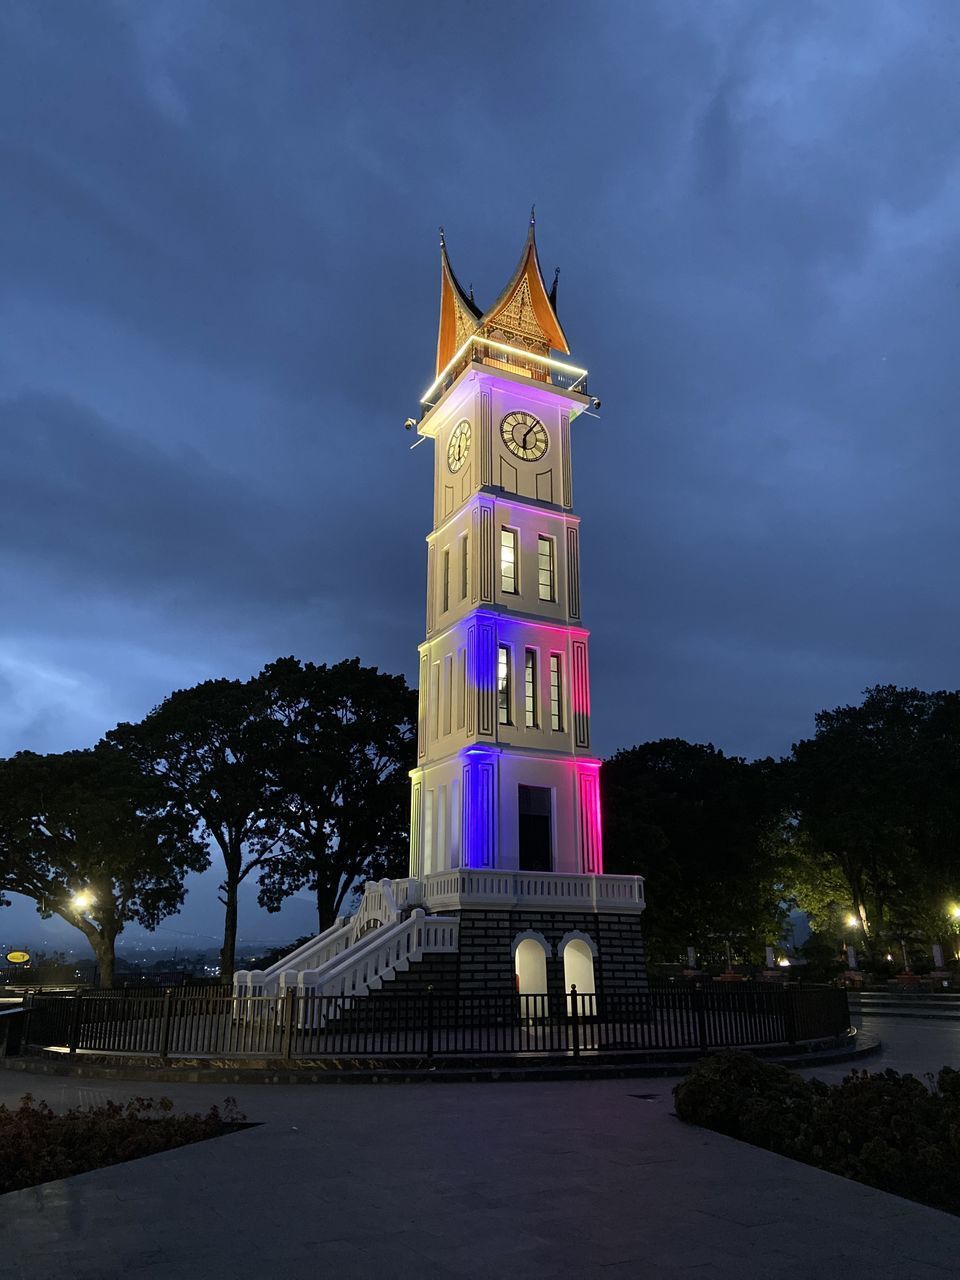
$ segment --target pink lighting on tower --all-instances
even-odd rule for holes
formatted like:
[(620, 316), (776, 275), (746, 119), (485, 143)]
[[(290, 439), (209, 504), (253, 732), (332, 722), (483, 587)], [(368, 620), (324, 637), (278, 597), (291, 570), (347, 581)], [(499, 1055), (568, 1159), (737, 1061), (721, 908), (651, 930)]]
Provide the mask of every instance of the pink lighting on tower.
[(579, 799), (583, 872), (587, 874), (602, 874), (603, 870), (599, 775), (600, 761), (581, 761), (576, 763), (579, 779)]

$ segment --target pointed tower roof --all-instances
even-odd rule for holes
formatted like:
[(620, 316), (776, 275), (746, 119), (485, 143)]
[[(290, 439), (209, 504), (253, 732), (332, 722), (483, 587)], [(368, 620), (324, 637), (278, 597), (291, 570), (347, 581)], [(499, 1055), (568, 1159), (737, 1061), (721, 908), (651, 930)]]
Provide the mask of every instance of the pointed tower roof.
[(436, 374), (441, 372), (471, 334), (477, 330), (482, 313), (474, 302), (471, 289), (469, 295), (464, 291), (452, 269), (447, 252), (443, 228), (440, 229), (441, 263), (441, 294), (436, 366)]
[(488, 333), (493, 328), (501, 328), (544, 343), (549, 348), (569, 355), (569, 345), (556, 314), (556, 300), (557, 278), (549, 295), (545, 286), (538, 258), (535, 235), (535, 214), (532, 208), (525, 244), (517, 267), (512, 277), (494, 304), (483, 316), (481, 322)]

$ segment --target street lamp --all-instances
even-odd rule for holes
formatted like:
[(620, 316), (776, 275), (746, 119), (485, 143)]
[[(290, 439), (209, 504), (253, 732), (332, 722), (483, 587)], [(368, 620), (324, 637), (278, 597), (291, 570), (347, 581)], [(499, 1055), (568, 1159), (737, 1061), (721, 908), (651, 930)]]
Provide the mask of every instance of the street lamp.
[(851, 912), (845, 916), (845, 922), (848, 927), (852, 929), (858, 927), (860, 923), (859, 917), (855, 914)]
[(80, 890), (71, 898), (71, 905), (76, 912), (80, 913), (90, 908), (95, 902), (95, 898), (91, 891), (87, 890)]

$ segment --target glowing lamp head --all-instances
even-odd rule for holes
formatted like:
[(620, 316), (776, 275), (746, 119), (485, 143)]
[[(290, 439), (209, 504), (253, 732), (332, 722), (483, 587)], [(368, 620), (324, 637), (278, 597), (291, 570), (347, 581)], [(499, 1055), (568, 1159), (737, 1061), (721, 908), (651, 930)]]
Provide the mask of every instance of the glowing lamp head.
[(960, 905), (955, 904), (950, 908), (950, 913), (951, 917), (955, 920), (960, 920)]
[(850, 928), (856, 928), (860, 923), (859, 917), (854, 913), (850, 912), (845, 917), (845, 923)]
[(785, 968), (790, 966), (790, 962), (789, 958), (785, 957), (781, 957), (778, 962), (778, 965)]
[(95, 903), (95, 896), (88, 890), (80, 890), (71, 898), (71, 905), (75, 911), (85, 911)]

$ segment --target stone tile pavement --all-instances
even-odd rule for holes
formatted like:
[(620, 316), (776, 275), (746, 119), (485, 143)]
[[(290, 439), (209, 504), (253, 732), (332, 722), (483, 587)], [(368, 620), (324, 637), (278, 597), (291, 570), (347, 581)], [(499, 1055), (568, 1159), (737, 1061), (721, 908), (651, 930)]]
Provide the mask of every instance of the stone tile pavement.
[[(498, 1280), (502, 1277), (716, 1280), (801, 1276), (822, 1280), (938, 1280), (960, 1275), (960, 1220), (683, 1124), (671, 1114), (671, 1080), (604, 1081), (563, 1083), (382, 1086), (249, 1086), (233, 1089), (256, 1129), (0, 1198), (0, 1280), (290, 1280), (329, 1275), (348, 1280)], [(54, 1105), (162, 1091), (186, 1109), (205, 1107), (228, 1091), (221, 1086), (91, 1082), (0, 1072), (0, 1100), (9, 1102), (29, 1087)], [(905, 1051), (923, 1032), (912, 1026), (904, 1031)]]

